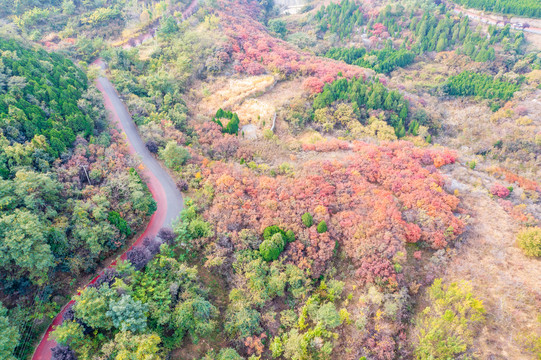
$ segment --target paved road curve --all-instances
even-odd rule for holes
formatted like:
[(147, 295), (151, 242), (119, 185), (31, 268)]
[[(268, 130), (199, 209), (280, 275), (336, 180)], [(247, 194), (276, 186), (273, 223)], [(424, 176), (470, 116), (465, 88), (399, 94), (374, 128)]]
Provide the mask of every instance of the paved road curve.
[[(157, 210), (152, 216), (144, 232), (131, 247), (141, 244), (144, 237), (155, 236), (162, 227), (171, 225), (172, 221), (177, 218), (183, 206), (183, 199), (173, 180), (154, 158), (145, 146), (131, 117), (116, 91), (108, 79), (104, 77), (99, 77), (96, 82), (97, 87), (104, 97), (105, 106), (110, 111), (112, 119), (125, 134), (130, 153), (140, 157), (142, 161), (143, 169), (137, 169), (145, 180), (157, 204)], [(74, 301), (70, 301), (55, 318), (40, 341), (33, 355), (33, 360), (50, 360), (52, 356), (51, 350), (56, 344), (55, 340), (48, 338), (54, 327), (60, 325), (62, 321), (62, 317), (68, 306)], [(103, 273), (99, 273), (89, 284), (94, 283)], [(99, 60), (95, 63), (104, 67), (103, 61)], [(125, 259), (126, 251), (119, 258)], [(111, 265), (117, 264), (115, 260)]]
[[(529, 18), (517, 17), (511, 15), (511, 20), (505, 23), (502, 18), (505, 14), (494, 13), (484, 14), (481, 10), (462, 7), (456, 4), (453, 4), (455, 13), (458, 14), (462, 13), (470, 18), (487, 24), (496, 25), (500, 27), (503, 27), (508, 24), (515, 30), (541, 35), (541, 28), (532, 27), (532, 26), (527, 27), (523, 27), (525, 23), (531, 21)], [(512, 21), (514, 17), (517, 20)]]

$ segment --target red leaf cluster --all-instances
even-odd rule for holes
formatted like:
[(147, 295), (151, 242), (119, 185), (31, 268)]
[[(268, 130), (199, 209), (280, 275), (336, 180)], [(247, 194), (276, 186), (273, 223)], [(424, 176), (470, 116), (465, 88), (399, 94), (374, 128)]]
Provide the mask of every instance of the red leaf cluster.
[(541, 192), (541, 188), (538, 183), (534, 181), (520, 176), (506, 169), (499, 167), (493, 168), (488, 170), (497, 175), (503, 176), (507, 182), (514, 184), (519, 184), (517, 185), (526, 190), (536, 191)]
[(492, 195), (497, 196), (500, 198), (505, 198), (509, 196), (510, 192), (510, 190), (504, 186), (498, 183), (494, 183), (496, 184), (493, 184), (490, 190), (492, 194)]
[(381, 37), (381, 35), (387, 32), (387, 29), (385, 25), (381, 23), (375, 23), (371, 32), (374, 36)]
[(340, 73), (347, 78), (358, 77), (365, 77), (366, 73), (365, 69), (330, 59), (317, 57), (312, 54), (302, 52), (286, 42), (271, 36), (263, 25), (256, 20), (260, 10), (253, 1), (240, 0), (223, 4), (218, 12), (226, 35), (230, 41), (233, 60), (237, 71), (255, 75), (263, 73), (265, 69), (287, 76), (295, 74), (310, 77), (305, 84), (308, 90), (314, 92), (322, 92), (323, 84), (334, 81)]
[[(457, 211), (458, 198), (442, 191), (444, 179), (435, 166), (435, 161), (454, 162), (453, 154), (444, 150), (419, 149), (407, 142), (395, 142), (378, 146), (357, 142), (351, 155), (339, 160), (317, 161), (306, 162), (297, 169), (295, 177), (281, 176), (256, 176), (244, 166), (215, 163), (203, 170), (206, 183), (215, 189), (213, 202), (203, 215), (216, 226), (217, 234), (228, 234), (237, 250), (246, 246), (239, 237), (239, 232), (246, 228), (261, 234), (266, 226), (277, 225), (296, 234), (296, 241), (288, 245), (284, 254), (288, 260), (304, 268), (310, 268), (314, 276), (320, 275), (332, 257), (336, 244), (340, 245), (357, 266), (357, 273), (362, 280), (370, 282), (375, 281), (393, 286), (401, 280), (401, 275), (396, 273), (392, 259), (398, 251), (405, 253), (405, 243), (423, 241), (435, 249), (443, 248), (463, 230), (464, 223), (453, 214)], [(325, 219), (329, 231), (319, 234), (314, 226), (306, 229), (300, 217), (306, 212), (311, 212), (315, 225)]]

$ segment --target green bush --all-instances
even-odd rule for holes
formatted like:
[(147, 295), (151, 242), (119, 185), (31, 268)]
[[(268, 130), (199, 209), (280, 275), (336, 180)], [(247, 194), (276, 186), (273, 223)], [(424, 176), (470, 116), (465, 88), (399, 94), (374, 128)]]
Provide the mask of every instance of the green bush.
[(541, 257), (541, 227), (533, 227), (522, 230), (518, 233), (517, 238), (517, 244), (523, 251), (527, 256)]
[(541, 3), (537, 0), (522, 0), (518, 1), (512, 0), (500, 0), (496, 1), (492, 0), (457, 0), (458, 3), (466, 6), (467, 7), (471, 7), (485, 11), (493, 11), (497, 13), (511, 14), (520, 16), (541, 18)]
[(279, 233), (275, 233), (271, 238), (263, 241), (259, 247), (260, 253), (264, 260), (269, 261), (273, 261), (277, 259), (284, 248), (285, 242), (283, 236)]
[(106, 313), (107, 316), (111, 318), (115, 328), (119, 329), (123, 332), (128, 330), (132, 332), (144, 331), (147, 326), (147, 320), (145, 314), (148, 310), (148, 305), (142, 303), (138, 300), (134, 300), (130, 295), (124, 295), (117, 301), (111, 301), (109, 304), (109, 309)]
[[(84, 72), (67, 59), (57, 53), (49, 53), (42, 49), (27, 47), (13, 40), (0, 39), (0, 51), (2, 58), (3, 88), (0, 92), (0, 132), (7, 136), (15, 134), (12, 141), (23, 144), (25, 140), (40, 139), (39, 135), (44, 135), (46, 143), (40, 142), (40, 147), (50, 155), (56, 158), (73, 145), (77, 135), (81, 135), (87, 139), (94, 133), (94, 127), (98, 121), (93, 120), (93, 114), (89, 114), (88, 107), (79, 105), (88, 87), (88, 80)], [(44, 16), (38, 11), (49, 11), (36, 8), (32, 11), (38, 20)]]
[(167, 36), (175, 33), (179, 31), (179, 28), (176, 19), (170, 16), (168, 16), (162, 20), (159, 32), (159, 34)]
[(475, 333), (473, 327), (484, 320), (485, 310), (481, 301), (473, 296), (471, 284), (464, 281), (443, 285), (441, 279), (436, 279), (428, 291), (430, 304), (421, 313), (416, 324), (419, 341), (415, 349), (415, 355), (417, 360), (434, 359), (456, 359), (458, 355), (465, 353), (473, 342), (473, 338)]
[[(365, 125), (368, 122), (370, 110), (378, 110), (379, 113), (383, 112), (384, 117), (382, 118), (388, 125), (392, 126), (397, 134), (405, 134), (405, 127), (409, 126), (410, 103), (398, 90), (390, 90), (377, 78), (374, 80), (366, 80), (361, 77), (352, 79), (340, 78), (325, 85), (322, 92), (315, 96), (312, 105), (314, 113), (314, 121), (322, 123), (329, 122), (329, 119), (323, 120), (318, 119), (318, 114), (321, 114), (337, 106), (338, 102), (344, 102), (350, 106), (353, 110), (352, 118), (355, 118)], [(334, 126), (331, 120), (330, 124)], [(327, 108), (327, 110), (320, 110)]]
[(261, 314), (256, 310), (243, 305), (233, 311), (230, 311), (225, 322), (224, 327), (226, 332), (232, 339), (239, 338), (245, 338), (260, 332), (262, 330), (259, 324)]
[(311, 227), (313, 224), (313, 218), (309, 212), (307, 212), (302, 215), (302, 220), (303, 224), (307, 227)]
[(326, 329), (333, 329), (342, 324), (341, 319), (336, 307), (333, 303), (329, 302), (324, 304), (320, 306), (315, 315), (315, 318), (317, 322), (322, 324)]
[[(394, 49), (389, 45), (383, 49), (368, 51), (364, 48), (352, 47), (354, 48), (331, 48), (324, 56), (337, 60), (341, 60), (349, 64), (350, 64), (373, 69), (379, 73), (390, 73), (398, 67), (404, 67), (412, 63), (415, 58), (415, 52), (402, 48), (398, 49)], [(374, 57), (378, 60), (373, 61)]]
[(167, 143), (165, 148), (159, 151), (160, 156), (164, 161), (165, 165), (171, 169), (179, 171), (186, 161), (191, 158), (191, 155), (187, 149), (183, 147), (178, 145), (175, 141), (171, 141)]
[(129, 225), (126, 220), (123, 219), (118, 212), (114, 211), (110, 211), (108, 215), (108, 221), (116, 227), (119, 231), (119, 232), (127, 237), (130, 236), (132, 231)]
[(176, 306), (174, 314), (175, 323), (177, 330), (190, 334), (193, 343), (197, 344), (201, 338), (207, 336), (215, 330), (217, 323), (215, 319), (219, 313), (217, 308), (208, 300), (200, 296), (197, 296), (192, 299), (188, 299)]
[(287, 243), (290, 243), (295, 241), (295, 233), (291, 230), (287, 230), (286, 232), (286, 236), (285, 236)]
[[(219, 125), (222, 129), (222, 133), (228, 133), (234, 135), (238, 135), (239, 125), (240, 121), (237, 114), (230, 111), (225, 111), (220, 108), (217, 112), (215, 116), (212, 121)], [(225, 127), (220, 119), (228, 119), (229, 121)]]
[(319, 233), (323, 233), (327, 232), (327, 226), (325, 221), (323, 220), (318, 224), (317, 228), (317, 232)]
[(266, 240), (272, 239), (270, 238), (277, 233), (280, 233), (285, 240), (287, 237), (286, 232), (282, 229), (279, 227), (275, 225), (273, 225), (264, 229), (263, 234), (263, 238)]
[(287, 32), (286, 22), (280, 19), (271, 19), (273, 20), (269, 20), (268, 25), (270, 30), (275, 33), (279, 35), (280, 38), (284, 39), (285, 36)]

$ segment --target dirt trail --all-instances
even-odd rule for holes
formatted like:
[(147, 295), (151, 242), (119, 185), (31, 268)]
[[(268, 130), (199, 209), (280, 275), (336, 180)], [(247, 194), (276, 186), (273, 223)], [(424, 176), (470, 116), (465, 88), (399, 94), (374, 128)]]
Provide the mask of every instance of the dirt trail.
[(473, 179), (472, 173), (463, 167), (457, 166), (451, 172), (451, 178), (463, 182), (455, 184), (460, 190), (463, 205), (472, 215), (471, 222), (464, 237), (466, 241), (460, 248), (446, 268), (445, 281), (469, 280), (475, 288), (475, 294), (483, 300), (487, 313), (487, 323), (477, 338), (474, 348), (478, 351), (480, 359), (534, 359), (534, 355), (523, 352), (517, 340), (524, 331), (533, 333), (537, 320), (537, 316), (541, 311), (541, 261), (524, 256), (515, 244), (515, 238), (518, 228), (515, 221), (491, 198), (483, 187), (476, 188), (470, 184)]

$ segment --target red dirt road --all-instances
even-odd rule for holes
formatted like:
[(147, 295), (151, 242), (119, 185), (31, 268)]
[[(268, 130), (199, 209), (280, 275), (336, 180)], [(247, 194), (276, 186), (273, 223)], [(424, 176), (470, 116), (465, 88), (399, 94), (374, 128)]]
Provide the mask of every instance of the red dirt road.
[[(139, 245), (146, 236), (155, 236), (162, 227), (171, 225), (172, 221), (177, 217), (182, 209), (183, 203), (182, 196), (176, 187), (175, 182), (154, 158), (147, 149), (139, 135), (138, 131), (121, 99), (108, 79), (101, 77), (96, 80), (97, 87), (104, 97), (105, 106), (110, 112), (112, 120), (125, 134), (130, 154), (141, 157), (142, 165), (137, 170), (145, 180), (152, 195), (157, 204), (157, 210), (152, 216), (144, 232), (119, 258), (123, 260), (126, 258), (126, 252), (135, 246)], [(52, 348), (58, 344), (49, 336), (56, 326), (61, 325), (63, 314), (74, 301), (72, 300), (65, 305), (50, 325), (42, 338), (33, 355), (32, 360), (50, 360), (52, 356)], [(85, 286), (93, 283), (104, 273), (102, 271)], [(95, 64), (105, 66), (99, 59)], [(110, 267), (116, 264), (118, 259), (112, 263)]]

